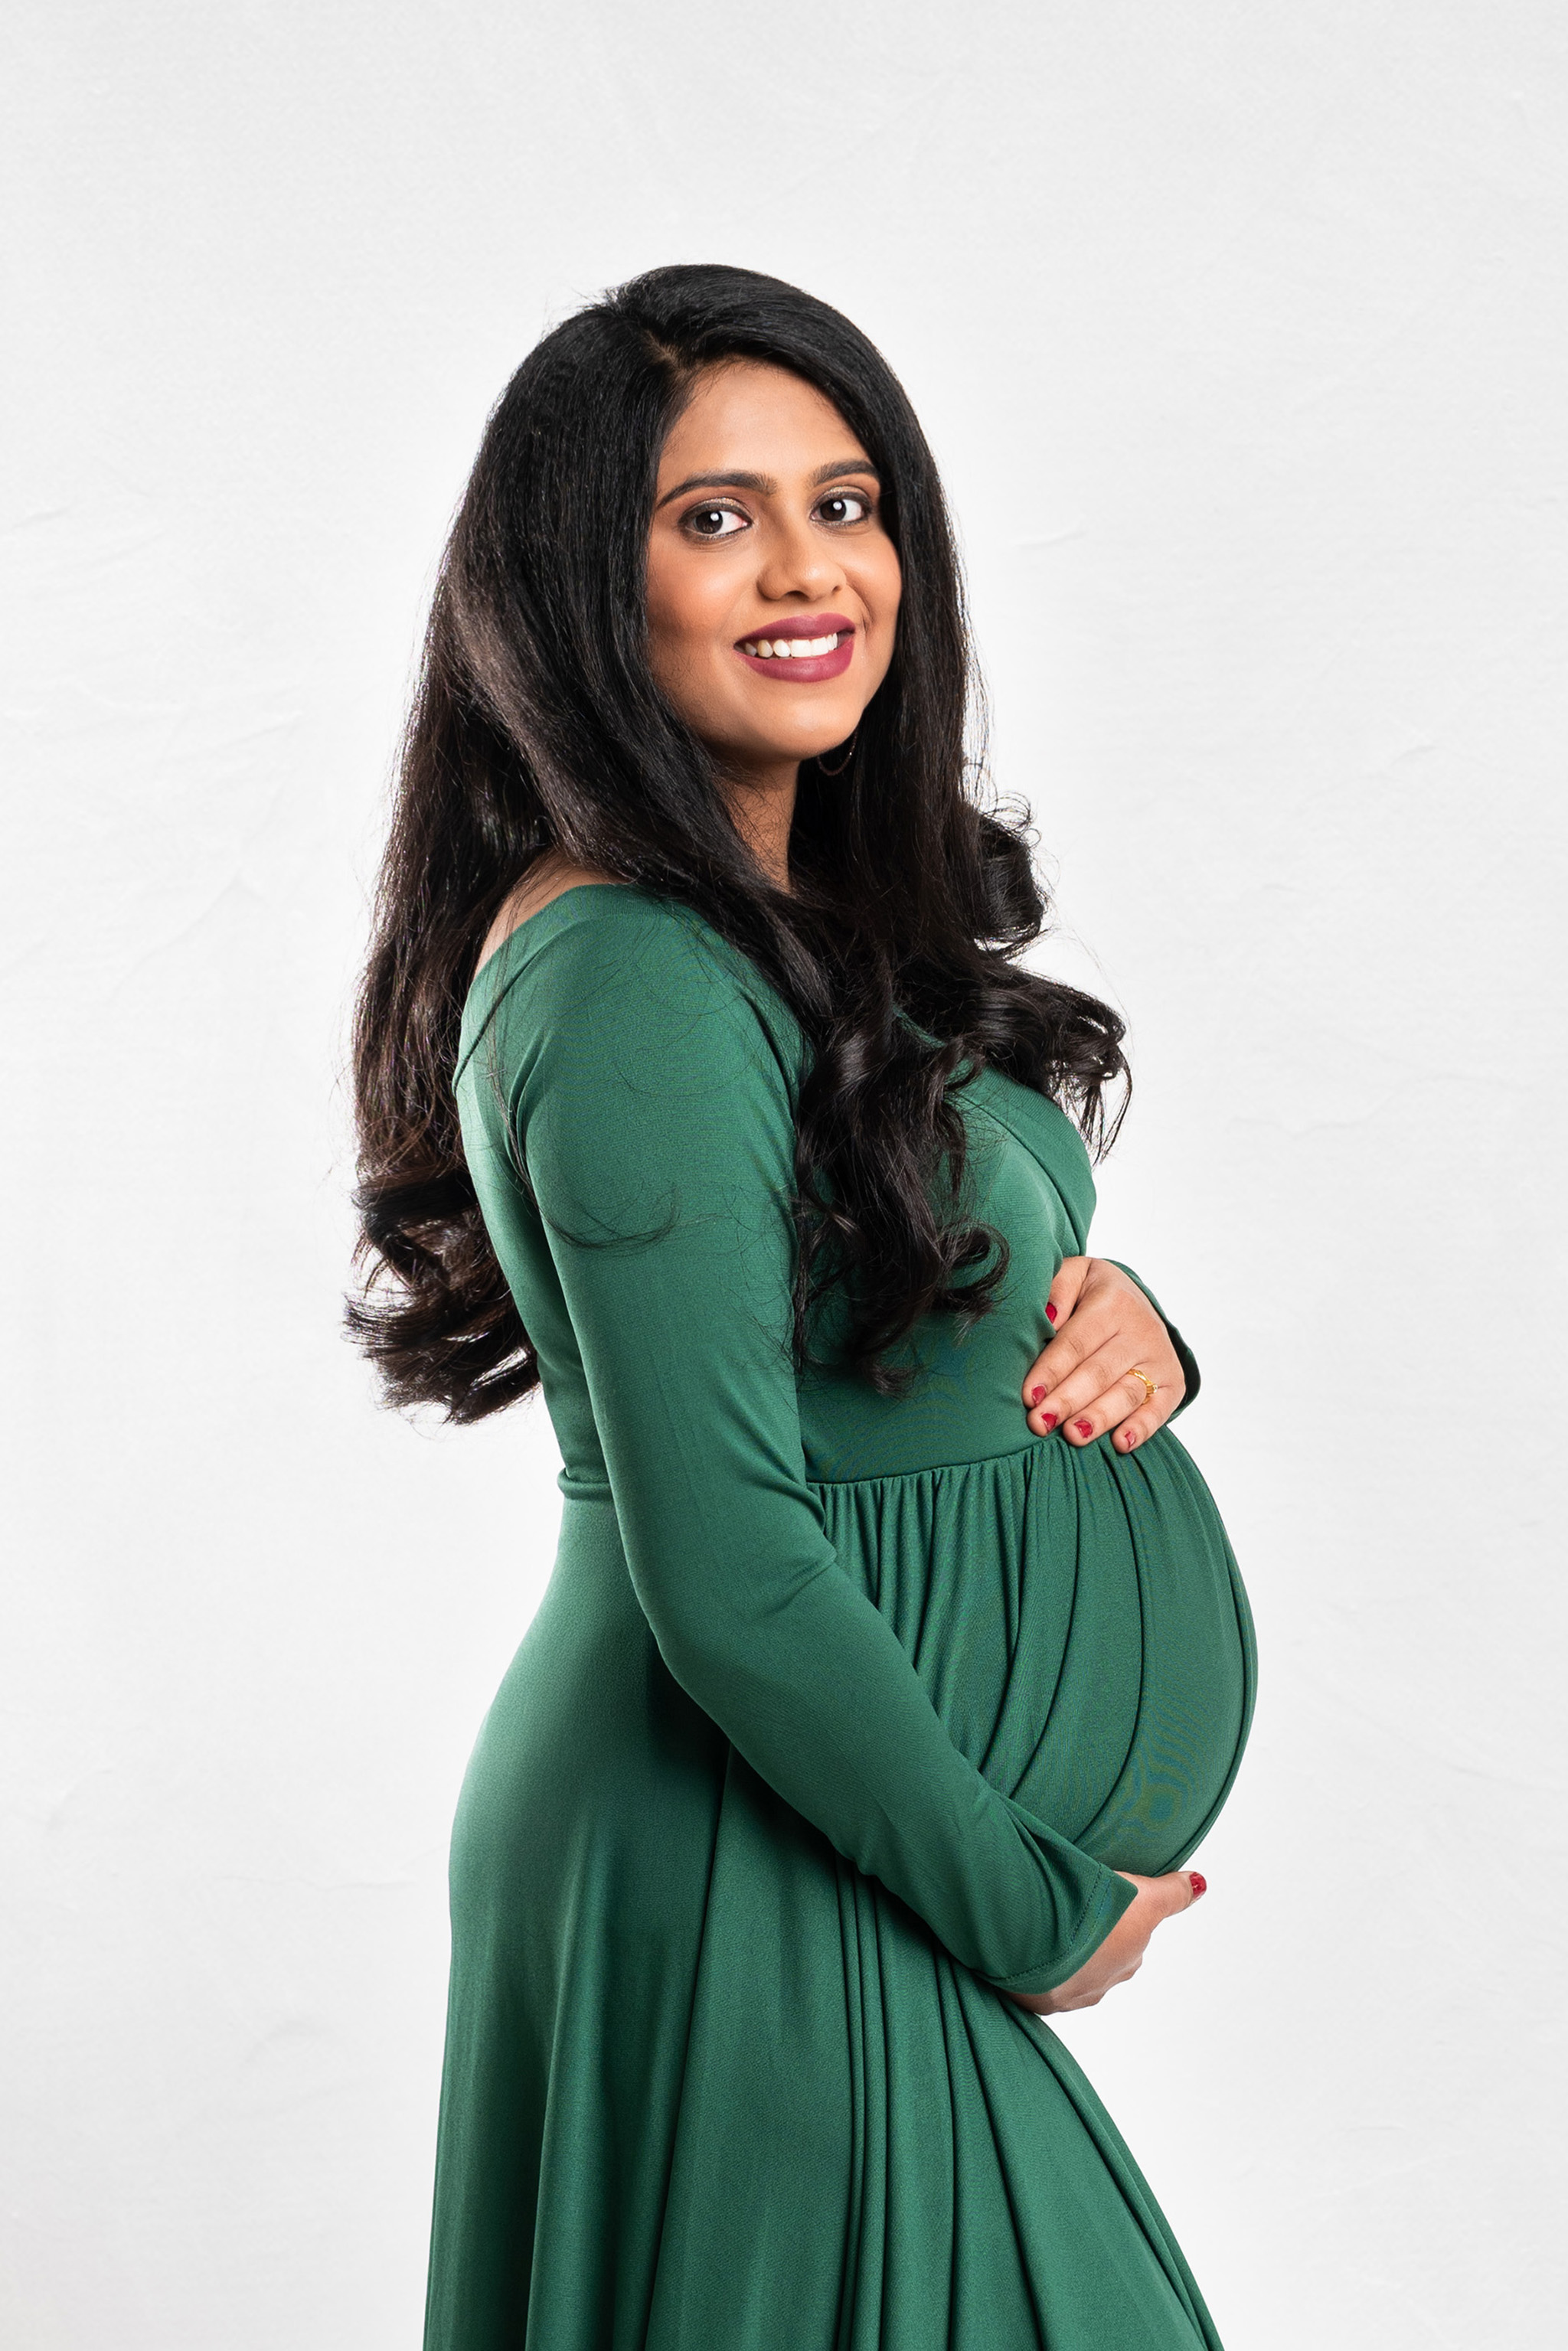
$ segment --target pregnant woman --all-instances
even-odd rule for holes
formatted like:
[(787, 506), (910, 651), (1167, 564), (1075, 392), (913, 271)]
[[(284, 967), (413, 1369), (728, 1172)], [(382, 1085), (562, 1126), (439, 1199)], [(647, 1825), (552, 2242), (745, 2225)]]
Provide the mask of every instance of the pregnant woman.
[(1099, 2000), (1203, 1883), (1182, 1868), (1230, 1786), (1251, 1713), (1248, 1608), (1211, 1497), (1167, 1423), (1197, 1371), (1142, 1287), (1088, 1249), (1093, 1144), (1123, 1069), (1115, 1016), (1019, 964), (1044, 915), (1024, 841), (966, 781), (967, 643), (957, 570), (935, 465), (904, 395), (876, 350), (836, 311), (769, 277), (695, 266), (652, 272), (570, 319), (533, 350), (492, 416), (440, 575), (355, 1040), (370, 1289), (350, 1312), (393, 1398), (473, 1420), (541, 1385), (563, 1459), (560, 1541), (549, 1588), (485, 1721), (462, 1793), (452, 1853), (453, 1959), (425, 2343), (431, 2351), (1183, 2351), (1218, 2340), (1178, 2248), (1114, 2127), (1044, 2018)]

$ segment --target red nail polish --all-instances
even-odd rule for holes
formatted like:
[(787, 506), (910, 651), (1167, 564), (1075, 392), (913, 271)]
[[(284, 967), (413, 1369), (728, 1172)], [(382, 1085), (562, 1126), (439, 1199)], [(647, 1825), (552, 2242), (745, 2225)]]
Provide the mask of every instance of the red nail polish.
[(1092, 1433), (1092, 1426), (1088, 1420), (1081, 1419), (1073, 1424), (1075, 1430), (1081, 1437), (1091, 1437)]
[(1037, 1405), (1043, 1401), (1047, 1392), (1044, 1387), (1036, 1385), (1030, 1393), (1029, 1400), (1031, 1406)]
[(1202, 1896), (1207, 1892), (1207, 1880), (1201, 1873), (1194, 1871), (1188, 1873), (1194, 1900)]
[(1053, 1429), (1057, 1426), (1059, 1416), (1051, 1414), (1044, 1416), (1043, 1425), (1044, 1429), (1048, 1432)]
[(1057, 1311), (1053, 1305), (1048, 1302), (1045, 1311), (1049, 1321), (1054, 1324), (1057, 1319)]

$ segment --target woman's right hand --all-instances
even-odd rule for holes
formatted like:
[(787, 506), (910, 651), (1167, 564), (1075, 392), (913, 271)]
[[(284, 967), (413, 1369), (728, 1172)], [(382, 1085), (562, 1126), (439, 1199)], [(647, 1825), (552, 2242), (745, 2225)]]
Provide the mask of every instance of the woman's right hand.
[(1136, 1890), (1136, 1898), (1085, 1963), (1067, 1980), (1042, 1994), (1009, 1992), (1006, 1995), (1034, 2013), (1044, 2015), (1090, 2007), (1099, 2002), (1109, 1989), (1130, 1979), (1141, 1967), (1145, 1949), (1157, 1925), (1188, 1907), (1206, 1891), (1207, 1881), (1197, 1872), (1178, 1871), (1154, 1878), (1119, 1871)]

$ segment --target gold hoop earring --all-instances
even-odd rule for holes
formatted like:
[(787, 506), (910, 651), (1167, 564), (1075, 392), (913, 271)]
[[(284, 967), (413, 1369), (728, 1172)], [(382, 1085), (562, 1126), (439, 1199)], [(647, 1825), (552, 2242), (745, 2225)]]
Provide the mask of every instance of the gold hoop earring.
[(843, 753), (837, 766), (829, 767), (820, 754), (815, 760), (820, 772), (827, 777), (835, 778), (846, 771), (852, 760), (858, 738), (858, 726), (843, 747)]

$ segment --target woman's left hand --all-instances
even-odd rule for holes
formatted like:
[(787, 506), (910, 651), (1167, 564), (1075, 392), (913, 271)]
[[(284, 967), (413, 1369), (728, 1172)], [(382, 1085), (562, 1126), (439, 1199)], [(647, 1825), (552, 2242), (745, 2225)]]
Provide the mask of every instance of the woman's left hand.
[[(1031, 1367), (1022, 1388), (1029, 1428), (1041, 1436), (1057, 1429), (1071, 1444), (1082, 1447), (1111, 1429), (1117, 1451), (1131, 1451), (1166, 1421), (1185, 1395), (1185, 1377), (1163, 1321), (1135, 1283), (1111, 1262), (1089, 1257), (1065, 1259), (1051, 1286), (1046, 1311), (1057, 1333)], [(1152, 1397), (1137, 1371), (1156, 1384)]]

